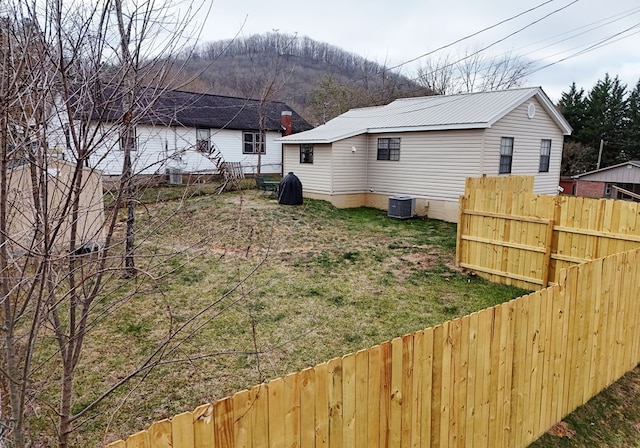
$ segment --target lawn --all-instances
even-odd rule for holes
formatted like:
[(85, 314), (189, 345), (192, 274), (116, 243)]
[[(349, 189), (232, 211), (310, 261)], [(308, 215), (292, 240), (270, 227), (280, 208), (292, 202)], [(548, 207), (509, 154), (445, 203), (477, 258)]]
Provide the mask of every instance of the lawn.
[[(75, 432), (74, 446), (96, 446), (147, 428), (151, 423), (216, 400), (259, 383), (520, 296), (524, 290), (489, 283), (454, 266), (456, 225), (429, 219), (395, 220), (381, 211), (367, 208), (340, 210), (323, 201), (305, 200), (304, 206), (281, 206), (253, 189), (218, 195), (197, 190), (195, 195), (163, 191), (147, 193), (147, 203), (138, 207), (136, 240), (140, 244), (136, 261), (141, 273), (134, 281), (112, 278), (94, 312), (100, 316), (87, 339), (76, 380), (76, 410), (95, 399), (102, 392), (141, 364), (172, 333), (174, 342), (164, 348), (162, 360), (114, 394)], [(51, 441), (53, 412), (42, 406), (36, 415), (40, 441), (45, 445)], [(50, 377), (56, 372), (42, 369)], [(39, 354), (45, 360), (49, 352)]]
[[(365, 208), (340, 210), (323, 201), (305, 200), (304, 206), (281, 206), (253, 189), (216, 195), (201, 187), (193, 190), (161, 189), (145, 193), (145, 203), (138, 207), (138, 266), (142, 272), (134, 281), (112, 278), (95, 311), (101, 317), (93, 327), (77, 372), (77, 410), (138, 366), (172, 333), (174, 342), (164, 348), (162, 360), (112, 395), (75, 433), (74, 446), (96, 446), (147, 428), (150, 424), (268, 380), (518, 297), (527, 291), (511, 287), (492, 284), (454, 266), (456, 225), (429, 219), (395, 220), (381, 211)], [(41, 441), (46, 445), (52, 436), (50, 421), (53, 413), (44, 408), (37, 414)], [(547, 445), (562, 439), (548, 435)]]

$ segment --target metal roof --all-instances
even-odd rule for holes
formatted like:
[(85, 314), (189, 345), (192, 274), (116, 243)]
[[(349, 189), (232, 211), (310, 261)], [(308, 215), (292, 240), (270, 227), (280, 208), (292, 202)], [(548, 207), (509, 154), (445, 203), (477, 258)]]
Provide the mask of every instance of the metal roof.
[(359, 134), (368, 133), (397, 132), (487, 128), (524, 102), (535, 96), (546, 111), (567, 136), (571, 133), (571, 127), (540, 87), (527, 88), (454, 95), (441, 95), (399, 99), (385, 106), (353, 109), (314, 129), (278, 139), (284, 143), (330, 143)]
[(598, 169), (587, 172), (572, 176), (573, 179), (577, 179), (610, 170), (625, 166), (640, 168), (640, 160), (634, 160), (630, 161), (624, 162), (618, 164)]

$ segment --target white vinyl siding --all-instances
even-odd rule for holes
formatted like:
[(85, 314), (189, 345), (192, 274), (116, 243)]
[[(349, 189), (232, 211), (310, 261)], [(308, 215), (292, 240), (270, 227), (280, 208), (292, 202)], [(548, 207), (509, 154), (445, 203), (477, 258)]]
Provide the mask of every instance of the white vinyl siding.
[[(137, 151), (132, 152), (132, 161), (135, 174), (164, 174), (167, 168), (179, 169), (184, 172), (215, 172), (216, 167), (214, 162), (196, 149), (197, 135), (196, 128), (174, 127), (157, 127), (139, 124), (136, 128)], [(227, 162), (240, 162), (245, 173), (256, 174), (258, 165), (258, 155), (242, 154), (242, 130), (221, 130), (211, 129), (210, 146), (216, 148)], [(98, 169), (108, 175), (119, 175), (122, 171), (123, 153), (119, 149), (119, 133), (112, 124), (101, 124), (106, 133), (90, 158), (90, 166)], [(274, 141), (281, 136), (276, 132), (267, 132), (266, 137), (267, 154), (261, 154), (261, 173), (281, 173), (281, 143)], [(67, 153), (63, 131), (51, 134), (50, 142), (57, 148), (64, 151), (66, 160), (73, 160), (72, 155)]]
[[(368, 187), (367, 182), (367, 135), (361, 135), (333, 143), (332, 148), (332, 181), (333, 193), (341, 194), (352, 193), (361, 193), (367, 191)], [(376, 149), (374, 146), (371, 151), (370, 156), (376, 157)]]
[[(507, 114), (490, 128), (486, 130), (485, 145), (484, 172), (488, 175), (498, 175), (501, 137), (508, 136), (514, 138), (514, 146), (511, 175), (531, 175), (535, 176), (534, 192), (542, 194), (557, 194), (557, 189), (559, 182), (563, 136), (562, 132), (535, 97), (530, 100), (526, 101)], [(539, 173), (540, 157), (540, 139), (548, 139), (552, 141), (548, 172)], [(529, 103), (535, 104), (536, 110), (534, 117), (530, 119), (527, 114), (527, 110)]]
[(329, 194), (331, 191), (331, 157), (332, 148), (330, 144), (314, 144), (313, 164), (301, 164), (299, 154), (299, 144), (284, 144), (284, 173), (293, 172), (301, 181), (303, 188), (303, 192), (320, 193)]
[[(466, 178), (480, 175), (481, 160), (482, 130), (411, 132), (388, 134), (368, 134), (369, 146), (372, 150), (369, 155), (367, 170), (368, 187), (377, 193), (388, 194), (404, 194), (435, 199), (456, 200), (463, 193)], [(399, 161), (392, 163), (376, 160), (377, 140), (381, 137), (401, 137), (401, 156)]]

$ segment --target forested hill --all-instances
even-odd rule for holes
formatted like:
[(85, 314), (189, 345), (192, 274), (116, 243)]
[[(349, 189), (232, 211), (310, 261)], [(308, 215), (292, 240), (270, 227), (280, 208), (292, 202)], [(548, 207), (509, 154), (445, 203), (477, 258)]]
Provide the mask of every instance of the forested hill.
[(284, 101), (314, 125), (319, 124), (351, 108), (384, 104), (401, 97), (426, 95), (430, 92), (410, 79), (362, 57), (326, 43), (316, 41), (308, 37), (275, 33), (266, 34), (201, 44), (189, 57), (185, 73), (180, 76), (186, 83), (182, 88), (193, 91), (274, 101)]

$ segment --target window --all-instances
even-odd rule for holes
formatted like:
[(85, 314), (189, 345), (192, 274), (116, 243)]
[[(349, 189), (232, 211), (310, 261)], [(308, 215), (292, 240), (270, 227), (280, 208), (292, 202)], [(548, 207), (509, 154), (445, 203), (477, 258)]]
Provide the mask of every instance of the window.
[(312, 164), (313, 162), (313, 149), (314, 149), (312, 144), (301, 144), (300, 147), (300, 164), (305, 163)]
[(501, 142), (500, 153), (500, 157), (499, 174), (506, 174), (511, 173), (513, 153), (514, 143), (514, 137), (502, 137)]
[(124, 151), (127, 146), (133, 151), (137, 149), (135, 128), (130, 128), (128, 133), (120, 133), (120, 150)]
[(539, 172), (549, 172), (550, 158), (551, 144), (551, 140), (547, 139), (541, 139), (540, 154)]
[(196, 128), (196, 150), (205, 153), (209, 153), (211, 148), (210, 139), (210, 129), (200, 128)]
[(382, 160), (399, 161), (400, 155), (400, 138), (379, 138), (378, 141), (377, 156), (377, 160)]
[(256, 132), (243, 132), (243, 154), (265, 154), (265, 137), (264, 133)]
[(610, 183), (606, 183), (605, 186), (605, 197), (611, 197), (612, 189), (612, 184)]

